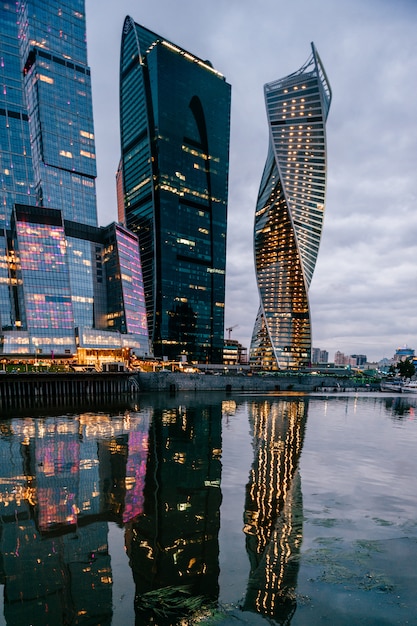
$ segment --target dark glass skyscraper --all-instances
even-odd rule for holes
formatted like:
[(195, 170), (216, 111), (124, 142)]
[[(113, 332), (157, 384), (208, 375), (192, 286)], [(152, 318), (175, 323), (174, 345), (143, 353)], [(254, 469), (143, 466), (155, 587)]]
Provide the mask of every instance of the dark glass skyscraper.
[(308, 292), (315, 267), (321, 236), (325, 205), (326, 171), (326, 140), (325, 125), (331, 101), (331, 91), (323, 66), (313, 43), (312, 54), (300, 69), (287, 77), (265, 85), (264, 91), (269, 129), (269, 148), (259, 191), (255, 216), (254, 235), (255, 261), (260, 304), (251, 342), (250, 357), (252, 364), (266, 369), (295, 368), (309, 364), (311, 357), (311, 325)]
[(127, 227), (138, 235), (142, 262), (149, 333), (155, 355), (176, 359), (181, 354), (187, 354), (190, 361), (221, 363), (224, 335), (224, 315), (227, 207), (231, 87), (209, 61), (204, 61), (136, 23), (128, 16), (124, 25), (121, 49), (120, 86), (121, 142), (125, 217)]

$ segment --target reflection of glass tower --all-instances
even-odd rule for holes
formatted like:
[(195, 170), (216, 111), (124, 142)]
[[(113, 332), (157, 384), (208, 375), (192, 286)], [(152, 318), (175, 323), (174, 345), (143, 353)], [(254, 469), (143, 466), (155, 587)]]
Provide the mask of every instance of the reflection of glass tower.
[(303, 443), (308, 404), (300, 400), (249, 405), (249, 411), (256, 453), (247, 487), (245, 522), (246, 545), (251, 567), (244, 607), (247, 610), (271, 616), (279, 623), (288, 624), (295, 609), (294, 591), (297, 583), (298, 567), (298, 555), (302, 539), (302, 499), (300, 478), (296, 470)]
[(266, 84), (264, 90), (270, 138), (267, 158), (259, 190), (255, 217), (254, 236), (255, 260), (260, 303), (251, 343), (251, 362), (266, 369), (295, 368), (309, 363), (311, 351), (311, 329), (308, 293), (318, 255), (325, 204), (326, 168), (326, 144), (325, 125), (331, 101), (331, 90), (315, 46), (312, 43), (312, 55), (298, 71), (282, 79)]
[(220, 523), (221, 433), (221, 406), (192, 406), (190, 402), (187, 407), (179, 406), (155, 410), (150, 432), (143, 514), (126, 527), (126, 544), (136, 586), (138, 623), (150, 623), (150, 615), (147, 611), (146, 594), (154, 590), (187, 586), (193, 595), (218, 600), (219, 552), (218, 536)]
[[(139, 236), (149, 332), (155, 355), (175, 358), (186, 352), (192, 360), (222, 363), (224, 324), (224, 307), (230, 99), (230, 86), (208, 61), (203, 61), (126, 17), (124, 26), (121, 50), (120, 83), (121, 144), (122, 160), (118, 185), (124, 189), (125, 224)], [(123, 172), (123, 186), (119, 179)]]
[(143, 512), (143, 494), (149, 424), (148, 413), (143, 412), (112, 416), (101, 413), (95, 416), (91, 413), (75, 416), (3, 420), (0, 435), (0, 579), (4, 587), (4, 616), (8, 624), (110, 624), (112, 620), (113, 585), (111, 556), (109, 552), (109, 521), (116, 521), (120, 526), (123, 520), (130, 520)]

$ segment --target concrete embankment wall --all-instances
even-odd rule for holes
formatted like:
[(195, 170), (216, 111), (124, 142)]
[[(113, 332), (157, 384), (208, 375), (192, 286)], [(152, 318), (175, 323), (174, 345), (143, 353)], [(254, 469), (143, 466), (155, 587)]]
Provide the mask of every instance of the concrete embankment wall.
[(255, 375), (251, 376), (227, 375), (213, 375), (191, 374), (165, 372), (161, 373), (141, 373), (138, 376), (140, 390), (145, 392), (212, 391), (241, 392), (250, 392), (257, 393), (277, 391), (302, 391), (307, 392), (325, 390), (338, 390), (351, 389), (357, 386), (348, 379), (344, 380), (334, 377), (299, 374), (293, 374), (274, 376), (267, 376)]

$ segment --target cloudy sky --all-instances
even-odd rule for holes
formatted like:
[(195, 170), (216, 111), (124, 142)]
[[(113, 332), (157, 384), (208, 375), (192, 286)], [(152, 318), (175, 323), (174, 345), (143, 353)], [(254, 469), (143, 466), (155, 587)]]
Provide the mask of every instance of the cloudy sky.
[(328, 350), (331, 361), (337, 349), (347, 354), (366, 354), (370, 361), (392, 356), (397, 347), (407, 345), (417, 350), (417, 0), (289, 0), (155, 0), (146, 3), (135, 0), (86, 0), (88, 51), (92, 74), (98, 173), (97, 187), (100, 224), (116, 220), (116, 200), (114, 176), (120, 154), (118, 104), (119, 58), (122, 26), (126, 15), (200, 57), (211, 61), (232, 86), (226, 310), (226, 327), (235, 326), (230, 336), (249, 346), (258, 303), (253, 256), (253, 221), (258, 189), (268, 145), (263, 85), (298, 70), (311, 53), (310, 41), (315, 42), (334, 93), (327, 125), (328, 159), (327, 203), (321, 247), (310, 291), (314, 347)]

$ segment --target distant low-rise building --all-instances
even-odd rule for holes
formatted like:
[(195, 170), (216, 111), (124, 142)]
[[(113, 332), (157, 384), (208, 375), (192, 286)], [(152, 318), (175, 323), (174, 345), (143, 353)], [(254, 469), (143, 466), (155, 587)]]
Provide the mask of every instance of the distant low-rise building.
[(355, 361), (355, 365), (359, 367), (361, 367), (365, 365), (367, 361), (367, 356), (362, 354), (356, 355), (358, 354), (355, 354), (350, 356), (350, 359)]
[(390, 359), (385, 357), (379, 361), (376, 365), (378, 370), (383, 373), (387, 373), (391, 370), (390, 369), (393, 364), (393, 359)]
[(334, 356), (334, 364), (337, 365), (347, 365), (347, 358), (343, 352), (337, 351)]
[(366, 364), (367, 360), (367, 355), (358, 355), (357, 354), (351, 355), (346, 355), (340, 351), (336, 351), (334, 358), (334, 364), (339, 366), (362, 367)]
[(226, 339), (224, 343), (223, 360), (224, 365), (228, 365), (247, 364), (248, 362), (247, 348), (243, 346), (236, 340)]
[(319, 364), (328, 363), (329, 359), (329, 355), (328, 351), (324, 350), (322, 350), (319, 348), (313, 348), (312, 353), (312, 363), (317, 364)]

